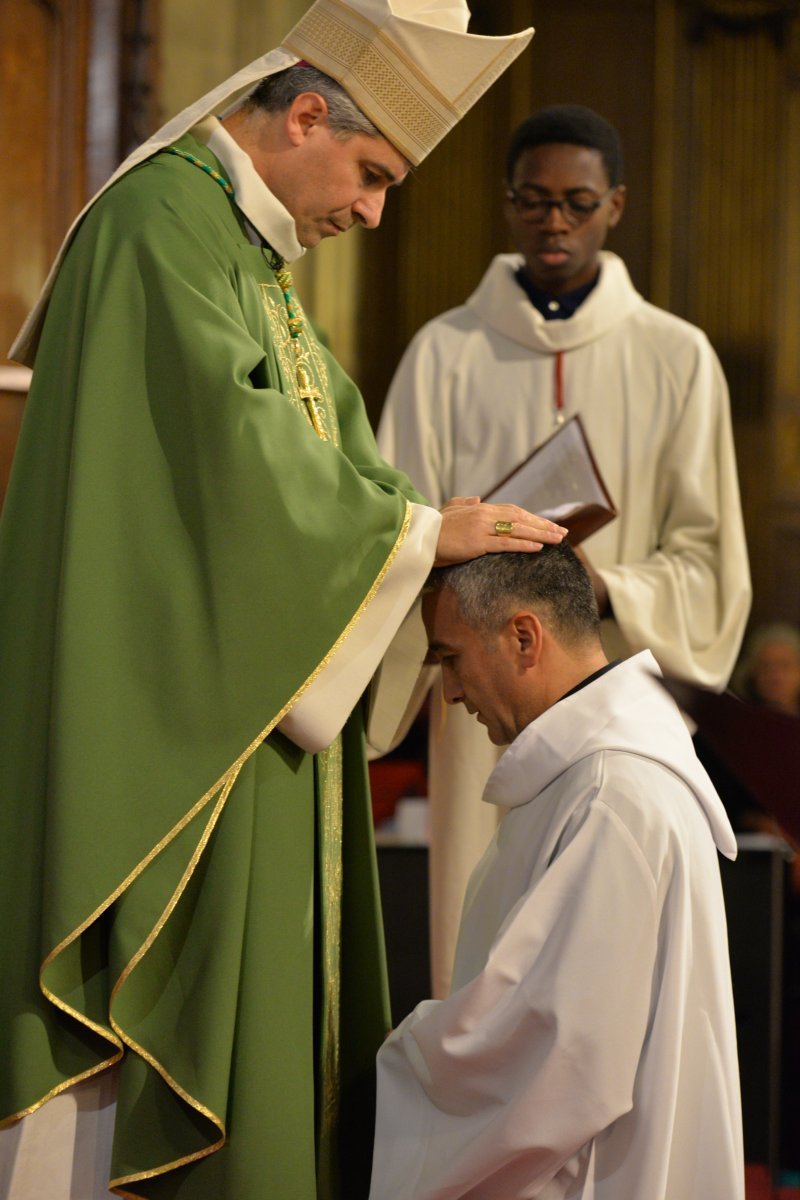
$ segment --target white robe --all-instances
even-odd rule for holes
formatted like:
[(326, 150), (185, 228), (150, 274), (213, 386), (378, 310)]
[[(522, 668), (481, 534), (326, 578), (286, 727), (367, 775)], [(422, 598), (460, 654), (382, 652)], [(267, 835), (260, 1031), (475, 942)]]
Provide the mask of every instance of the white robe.
[(489, 779), (485, 799), (504, 810), (499, 830), (470, 881), (457, 950), (453, 993), (445, 1000), (423, 1002), (387, 1040), (378, 1055), (378, 1106), (371, 1200), (730, 1200), (744, 1198), (742, 1131), (734, 1014), (717, 849), (734, 858), (737, 848), (728, 818), (696, 755), (678, 710), (649, 673), (658, 669), (646, 651), (617, 666), (554, 706), (520, 733)]
[[(561, 353), (565, 416), (580, 413), (600, 468), (621, 515), (585, 543), (587, 556), (606, 582), (615, 618), (603, 622), (603, 641), (610, 658), (649, 648), (665, 671), (710, 687), (724, 688), (734, 664), (749, 611), (751, 591), (726, 387), (720, 364), (702, 331), (646, 302), (634, 289), (621, 258), (604, 251), (599, 282), (571, 319), (544, 321), (513, 276), (523, 259), (516, 255), (498, 255), (468, 302), (426, 325), (414, 338), (398, 369), (383, 414), (377, 441), (384, 457), (404, 470), (437, 508), (455, 494), (485, 494), (554, 429), (555, 365)], [(498, 754), (483, 730), (461, 710), (444, 713), (437, 687), (432, 708), (429, 777), (431, 808), (431, 911), (434, 996), (446, 995), (465, 884), (494, 828), (493, 814), (480, 808), (479, 797)]]

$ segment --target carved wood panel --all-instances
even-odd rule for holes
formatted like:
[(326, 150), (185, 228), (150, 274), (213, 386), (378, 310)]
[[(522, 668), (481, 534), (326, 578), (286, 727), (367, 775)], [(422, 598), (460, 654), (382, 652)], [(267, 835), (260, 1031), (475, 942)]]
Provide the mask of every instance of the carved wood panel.
[(0, 260), (4, 264), (0, 291), (0, 356), (2, 403), (0, 422), (0, 501), (4, 492), (23, 407), (27, 377), (8, 365), (7, 350), (37, 296), (67, 228), (88, 199), (119, 163), (124, 145), (147, 135), (153, 107), (152, 54), (155, 0), (2, 0), (0, 7), (0, 139), (10, 157), (0, 204)]
[(800, 9), (794, 0), (659, 0), (657, 126), (666, 153), (654, 160), (654, 224), (660, 235), (654, 254), (654, 300), (702, 327), (719, 353), (730, 388), (742, 499), (754, 587), (752, 625), (800, 613), (800, 557), (796, 532), (800, 524), (800, 463), (793, 434), (800, 420), (798, 258), (800, 152), (797, 148), (798, 93), (793, 78)]
[(8, 177), (13, 185), (4, 189), (0, 225), (0, 260), (4, 265), (0, 296), (0, 346), (3, 356), (36, 296), (69, 219), (79, 206), (84, 187), (84, 157), (81, 133), (85, 108), (85, 74), (88, 37), (88, 0), (57, 3), (53, 0), (5, 0), (0, 9), (0, 77), (3, 97), (0, 107), (0, 139), (13, 158)]

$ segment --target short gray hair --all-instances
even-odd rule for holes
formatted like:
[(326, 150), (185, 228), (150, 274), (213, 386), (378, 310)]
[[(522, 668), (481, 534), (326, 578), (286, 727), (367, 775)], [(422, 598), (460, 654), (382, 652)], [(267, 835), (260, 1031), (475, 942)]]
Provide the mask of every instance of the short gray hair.
[(758, 657), (765, 646), (777, 643), (787, 645), (800, 662), (800, 630), (794, 625), (784, 622), (775, 622), (758, 627), (749, 636), (744, 651), (734, 672), (731, 682), (731, 690), (744, 698), (759, 703), (760, 699), (754, 685), (754, 676), (757, 666)]
[(782, 622), (775, 622), (756, 629), (747, 644), (747, 654), (751, 662), (764, 647), (768, 644), (778, 643), (788, 645), (800, 660), (800, 630), (788, 623)]
[(776, 643), (788, 646), (800, 662), (800, 631), (793, 625), (783, 622), (775, 622), (756, 628), (751, 634), (746, 644), (745, 650), (735, 673), (735, 684), (741, 690), (746, 690), (752, 687), (752, 678), (756, 668), (759, 655), (765, 647)]
[(514, 609), (521, 605), (534, 611), (561, 641), (570, 646), (599, 638), (599, 614), (593, 588), (587, 571), (573, 550), (565, 541), (558, 545), (545, 545), (539, 552), (525, 553), (505, 552), (485, 555), (464, 563), (433, 569), (425, 586), (424, 593), (450, 588), (456, 597), (462, 618), (469, 626), (484, 634), (496, 633), (502, 628)]
[(332, 135), (343, 140), (358, 133), (371, 137), (382, 137), (381, 132), (357, 106), (343, 87), (328, 75), (309, 65), (296, 65), (263, 79), (247, 99), (247, 104), (270, 113), (282, 112), (289, 108), (297, 96), (306, 92), (315, 92), (322, 96), (328, 106), (328, 122)]

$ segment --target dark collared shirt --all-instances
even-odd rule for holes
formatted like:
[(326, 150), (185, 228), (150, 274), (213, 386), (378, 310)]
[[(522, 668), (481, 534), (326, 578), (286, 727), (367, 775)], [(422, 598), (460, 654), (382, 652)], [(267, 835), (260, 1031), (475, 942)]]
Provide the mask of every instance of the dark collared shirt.
[(599, 270), (594, 280), (570, 292), (555, 296), (542, 290), (532, 283), (525, 273), (525, 267), (520, 267), (515, 274), (516, 281), (526, 293), (534, 306), (546, 320), (568, 319), (572, 316), (598, 283), (600, 275)]

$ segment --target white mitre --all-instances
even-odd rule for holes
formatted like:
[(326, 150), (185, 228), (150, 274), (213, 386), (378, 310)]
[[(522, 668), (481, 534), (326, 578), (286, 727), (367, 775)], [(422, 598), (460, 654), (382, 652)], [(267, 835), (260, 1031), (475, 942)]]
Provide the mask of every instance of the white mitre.
[(463, 0), (330, 0), (318, 0), (283, 41), (286, 47), (342, 84), (351, 97), (396, 148), (416, 166), (492, 84), (530, 41), (532, 30), (508, 37), (483, 37), (466, 33), (470, 13)]
[(469, 9), (463, 0), (317, 0), (277, 49), (256, 59), (166, 123), (153, 136), (131, 153), (81, 212), (67, 234), (38, 299), (9, 353), (14, 360), (32, 366), (53, 284), (64, 255), (82, 218), (102, 193), (124, 173), (159, 150), (169, 146), (209, 115), (230, 113), (265, 78), (304, 60), (337, 80), (381, 132), (412, 164), (417, 165), (479, 98), (532, 39), (533, 28), (504, 38), (468, 34)]

